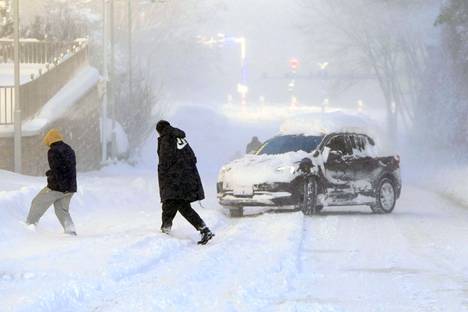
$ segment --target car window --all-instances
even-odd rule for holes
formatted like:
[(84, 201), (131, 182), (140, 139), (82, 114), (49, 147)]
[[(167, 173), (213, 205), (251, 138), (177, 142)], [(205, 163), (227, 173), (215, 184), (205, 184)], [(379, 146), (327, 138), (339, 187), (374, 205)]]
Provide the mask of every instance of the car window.
[(331, 139), (327, 145), (331, 150), (341, 151), (344, 155), (350, 155), (352, 154), (352, 150), (350, 146), (350, 142), (346, 138), (344, 135), (337, 135)]
[(366, 148), (366, 143), (367, 141), (365, 136), (359, 135), (360, 136), (356, 136), (356, 137), (358, 141), (358, 148), (360, 151), (364, 151)]
[(352, 148), (353, 154), (355, 150), (359, 150), (358, 143), (358, 137), (354, 135), (348, 135), (348, 137), (351, 150)]
[(353, 134), (355, 135), (350, 135), (348, 136), (352, 150), (352, 155), (357, 158), (374, 157), (376, 156), (376, 149), (374, 140), (366, 135), (360, 134)]
[(368, 156), (366, 149), (366, 141), (367, 141), (365, 137), (361, 135), (350, 135), (351, 147), (352, 147), (353, 155), (354, 156), (358, 158), (362, 158)]
[(370, 157), (375, 157), (378, 155), (377, 150), (377, 148), (374, 140), (368, 136), (366, 135), (362, 135), (362, 138), (364, 142), (365, 150), (366, 155)]
[(269, 155), (284, 154), (284, 153), (302, 151), (309, 153), (313, 151), (319, 145), (323, 138), (322, 136), (316, 136), (294, 135), (281, 135), (283, 136), (278, 136), (267, 141), (260, 148), (257, 152), (257, 155), (261, 155), (265, 154)]

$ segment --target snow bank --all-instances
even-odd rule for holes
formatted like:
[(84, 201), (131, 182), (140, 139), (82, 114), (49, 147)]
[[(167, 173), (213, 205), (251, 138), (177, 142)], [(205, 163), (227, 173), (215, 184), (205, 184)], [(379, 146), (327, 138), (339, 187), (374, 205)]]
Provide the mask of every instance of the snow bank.
[[(71, 206), (74, 215), (79, 215), (77, 224), (80, 228), (80, 219), (94, 213), (109, 213), (117, 216), (120, 210), (129, 206), (137, 210), (145, 206), (137, 200), (141, 199), (146, 203), (150, 197), (150, 202), (157, 205), (159, 201), (156, 195), (156, 183), (153, 176), (148, 176), (148, 172), (138, 171), (126, 165), (120, 164), (111, 168), (105, 168), (101, 172), (93, 173), (79, 174), (78, 181), (78, 192), (74, 195)], [(0, 170), (0, 249), (3, 243), (12, 244), (28, 233), (20, 222), (25, 220), (32, 200), (37, 193), (47, 184), (46, 177), (32, 177), (19, 175), (6, 171)], [(60, 226), (53, 215), (53, 207), (41, 222), (40, 229), (62, 232)], [(120, 177), (119, 183), (113, 179), (116, 175)], [(128, 188), (132, 188), (132, 192), (124, 192)]]
[(25, 122), (24, 127), (25, 132), (33, 132), (39, 130), (49, 123), (54, 121), (64, 114), (68, 110), (92, 88), (96, 85), (100, 78), (99, 73), (95, 67), (88, 67), (82, 70), (45, 104), (37, 116), (37, 117), (30, 121)]
[(456, 169), (450, 168), (435, 170), (432, 176), (424, 180), (423, 185), (428, 188), (432, 191), (450, 199), (468, 208), (468, 166), (459, 168)]

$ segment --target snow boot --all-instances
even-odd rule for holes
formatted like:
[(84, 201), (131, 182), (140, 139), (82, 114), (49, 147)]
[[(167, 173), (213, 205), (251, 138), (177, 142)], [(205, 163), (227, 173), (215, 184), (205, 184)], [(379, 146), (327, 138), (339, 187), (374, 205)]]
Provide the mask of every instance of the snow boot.
[(76, 231), (72, 231), (74, 230), (70, 231), (65, 231), (64, 233), (71, 236), (77, 236), (77, 235)]
[(35, 232), (37, 227), (36, 224), (32, 223), (28, 223), (26, 222), (20, 221), (21, 224), (25, 226), (28, 230)]
[(169, 226), (165, 226), (161, 227), (161, 232), (164, 234), (169, 234), (171, 230), (171, 227)]
[(208, 243), (208, 241), (212, 239), (215, 235), (216, 234), (212, 233), (208, 227), (204, 227), (204, 228), (200, 230), (201, 236), (201, 240), (197, 243), (200, 245), (204, 245)]

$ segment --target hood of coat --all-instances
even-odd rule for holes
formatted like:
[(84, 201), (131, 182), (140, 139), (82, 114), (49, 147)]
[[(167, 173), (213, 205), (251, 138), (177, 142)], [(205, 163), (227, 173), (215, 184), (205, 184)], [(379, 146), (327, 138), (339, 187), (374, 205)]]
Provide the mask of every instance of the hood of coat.
[(165, 127), (160, 136), (161, 137), (169, 135), (171, 135), (177, 138), (184, 138), (186, 137), (185, 132), (180, 129), (170, 126), (166, 126), (168, 127)]
[(63, 136), (58, 129), (50, 129), (44, 138), (42, 142), (48, 146), (50, 146), (55, 143), (62, 141), (63, 141)]

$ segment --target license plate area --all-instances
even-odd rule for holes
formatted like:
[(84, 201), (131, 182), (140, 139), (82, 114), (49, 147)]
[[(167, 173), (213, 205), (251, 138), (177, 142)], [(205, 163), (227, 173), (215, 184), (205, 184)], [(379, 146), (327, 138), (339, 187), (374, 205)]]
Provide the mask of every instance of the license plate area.
[(234, 188), (233, 193), (235, 196), (244, 197), (249, 197), (253, 196), (253, 187), (251, 186), (238, 186)]

